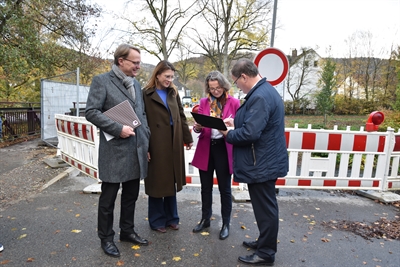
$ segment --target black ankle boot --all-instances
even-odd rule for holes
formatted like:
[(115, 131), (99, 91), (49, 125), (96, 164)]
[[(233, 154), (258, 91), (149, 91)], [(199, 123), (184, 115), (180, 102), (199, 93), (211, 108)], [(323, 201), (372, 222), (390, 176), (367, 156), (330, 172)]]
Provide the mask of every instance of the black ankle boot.
[(229, 224), (223, 224), (223, 225), (220, 232), (219, 237), (222, 240), (226, 239), (229, 235)]
[(210, 227), (210, 219), (202, 219), (199, 223), (193, 230), (194, 234), (195, 233), (199, 232), (205, 229), (206, 228)]

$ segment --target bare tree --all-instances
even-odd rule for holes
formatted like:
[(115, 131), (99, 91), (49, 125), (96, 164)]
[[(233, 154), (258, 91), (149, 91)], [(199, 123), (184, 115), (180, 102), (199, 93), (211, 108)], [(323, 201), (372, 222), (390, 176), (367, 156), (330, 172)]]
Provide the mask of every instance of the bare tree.
[(292, 55), (289, 60), (290, 65), (290, 69), (287, 76), (286, 89), (288, 93), (292, 99), (292, 114), (295, 114), (297, 109), (301, 107), (306, 109), (305, 105), (309, 105), (309, 98), (313, 92), (316, 88), (316, 84), (313, 84), (314, 78), (317, 74), (316, 68), (318, 64), (318, 60), (316, 52), (312, 49), (308, 48), (302, 48), (302, 54), (298, 55)]
[(271, 1), (250, 0), (246, 1), (228, 0), (200, 0), (198, 2), (201, 9), (205, 9), (202, 15), (203, 23), (197, 23), (198, 27), (192, 27), (194, 34), (188, 37), (201, 48), (201, 52), (191, 51), (193, 53), (202, 55), (210, 59), (217, 70), (221, 71), (224, 75), (228, 76), (228, 69), (232, 60), (236, 59), (238, 53), (259, 50), (268, 46), (268, 33), (268, 16), (271, 11)]
[[(196, 5), (196, 1), (192, 1), (188, 3), (183, 7), (180, 0), (170, 1), (172, 0), (142, 0), (143, 4), (140, 10), (144, 12), (142, 18), (140, 18), (137, 11), (133, 17), (130, 13), (128, 17), (124, 17), (124, 20), (128, 21), (132, 29), (130, 32), (133, 43), (134, 41), (143, 50), (156, 57), (160, 60), (168, 60), (172, 53), (179, 47), (181, 38), (187, 25), (199, 14), (203, 11), (202, 10), (192, 11)], [(138, 5), (137, 1), (130, 0), (129, 2), (134, 4), (136, 11)], [(137, 33), (141, 36), (136, 37)]]

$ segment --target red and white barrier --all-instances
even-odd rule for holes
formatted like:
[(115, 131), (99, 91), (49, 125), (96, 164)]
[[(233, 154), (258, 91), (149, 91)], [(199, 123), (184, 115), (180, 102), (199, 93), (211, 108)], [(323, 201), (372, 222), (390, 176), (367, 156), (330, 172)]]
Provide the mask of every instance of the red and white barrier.
[[(296, 128), (286, 128), (285, 133), (289, 157), (289, 171), (287, 176), (277, 180), (277, 188), (339, 189), (360, 190), (358, 189), (383, 191), (400, 189), (400, 133), (395, 134), (391, 128), (386, 132), (375, 132), (355, 131), (327, 130), (302, 129)], [(84, 118), (55, 114), (59, 143), (59, 148), (64, 161), (97, 180), (98, 136), (97, 128)], [(188, 186), (200, 186), (199, 170), (191, 165), (197, 143), (198, 135), (192, 131), (194, 146), (191, 150), (185, 150), (186, 180)], [(246, 185), (235, 183), (232, 179), (232, 186), (241, 189)], [(217, 184), (216, 177), (213, 184)]]

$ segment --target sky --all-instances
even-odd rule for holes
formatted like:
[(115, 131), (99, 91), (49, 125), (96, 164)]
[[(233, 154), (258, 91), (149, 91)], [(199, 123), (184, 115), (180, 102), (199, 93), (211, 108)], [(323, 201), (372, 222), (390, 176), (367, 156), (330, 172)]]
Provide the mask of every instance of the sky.
[[(285, 54), (290, 55), (293, 49), (299, 50), (303, 47), (314, 48), (321, 57), (326, 57), (330, 55), (334, 57), (345, 57), (348, 53), (348, 46), (344, 41), (349, 39), (351, 35), (358, 31), (370, 32), (372, 35), (372, 44), (375, 51), (374, 57), (387, 57), (392, 44), (396, 45), (400, 45), (400, 0), (277, 0), (276, 25), (274, 43), (274, 47), (282, 50)], [(107, 0), (91, 0), (109, 12), (122, 13), (124, 6), (124, 0), (113, 1)], [(142, 62), (156, 64), (159, 60), (142, 52)], [(108, 28), (112, 19), (112, 15), (107, 15), (100, 27)], [(331, 47), (331, 52), (327, 53), (329, 46)], [(383, 49), (386, 53), (382, 54), (379, 52)], [(272, 11), (271, 13), (271, 23), (272, 21)], [(170, 60), (174, 61), (172, 57)]]

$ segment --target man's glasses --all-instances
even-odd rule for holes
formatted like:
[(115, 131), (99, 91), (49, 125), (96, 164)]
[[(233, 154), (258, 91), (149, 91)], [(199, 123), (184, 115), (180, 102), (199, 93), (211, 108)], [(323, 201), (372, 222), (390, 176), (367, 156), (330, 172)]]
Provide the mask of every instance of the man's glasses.
[(224, 88), (217, 86), (219, 87), (213, 88), (209, 88), (210, 91), (217, 91), (218, 89), (218, 91)]
[(141, 62), (139, 61), (136, 62), (126, 58), (123, 58), (123, 59), (128, 61), (135, 65), (136, 66), (140, 66), (141, 64)]
[(235, 85), (237, 85), (237, 81), (242, 77), (242, 75), (241, 73), (239, 77), (237, 77), (237, 79), (232, 83)]

